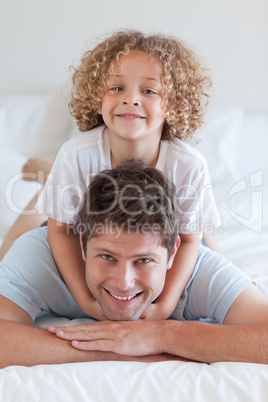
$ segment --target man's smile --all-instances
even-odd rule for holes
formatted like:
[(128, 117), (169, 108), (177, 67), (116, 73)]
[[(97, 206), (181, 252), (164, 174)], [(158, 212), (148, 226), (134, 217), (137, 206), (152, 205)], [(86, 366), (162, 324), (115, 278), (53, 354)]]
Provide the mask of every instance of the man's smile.
[(136, 295), (128, 296), (119, 296), (114, 294), (110, 292), (110, 293), (115, 299), (122, 300), (129, 300), (133, 299)]
[(120, 295), (113, 293), (107, 289), (105, 288), (103, 288), (109, 296), (110, 297), (111, 297), (116, 304), (123, 305), (127, 305), (131, 304), (132, 301), (142, 294), (142, 292), (135, 293), (130, 295)]

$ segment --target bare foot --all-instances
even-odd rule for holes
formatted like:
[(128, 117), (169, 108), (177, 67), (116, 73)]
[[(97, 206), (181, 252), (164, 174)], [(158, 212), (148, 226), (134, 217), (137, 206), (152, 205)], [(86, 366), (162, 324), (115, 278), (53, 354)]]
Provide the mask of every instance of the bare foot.
[(39, 158), (38, 157), (34, 158), (29, 158), (22, 168), (23, 175), (22, 179), (28, 181), (36, 181), (44, 185), (46, 181), (52, 167), (53, 163), (52, 161), (43, 158)]

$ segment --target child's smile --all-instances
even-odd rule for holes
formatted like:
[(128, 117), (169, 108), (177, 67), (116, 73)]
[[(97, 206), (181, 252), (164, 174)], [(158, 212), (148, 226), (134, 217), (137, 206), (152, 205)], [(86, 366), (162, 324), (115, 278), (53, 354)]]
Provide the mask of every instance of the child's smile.
[(110, 139), (114, 140), (118, 139), (132, 141), (142, 140), (146, 143), (152, 146), (157, 144), (159, 147), (164, 121), (164, 115), (162, 105), (162, 94), (161, 71), (159, 64), (152, 60), (146, 53), (137, 50), (133, 50), (127, 55), (120, 56), (119, 63), (114, 62), (111, 67), (111, 74), (107, 83), (107, 91), (103, 98), (102, 106), (99, 112), (108, 128)]
[(140, 115), (134, 114), (117, 114), (119, 115), (115, 115), (119, 118), (123, 120), (130, 121), (135, 121), (137, 119), (145, 119), (145, 117)]

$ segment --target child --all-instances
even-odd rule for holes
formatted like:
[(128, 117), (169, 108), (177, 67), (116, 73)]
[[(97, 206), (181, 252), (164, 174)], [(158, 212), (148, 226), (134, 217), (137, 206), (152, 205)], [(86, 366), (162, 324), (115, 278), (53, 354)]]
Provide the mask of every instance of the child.
[(77, 302), (86, 313), (98, 319), (103, 319), (101, 309), (88, 290), (84, 276), (84, 267), (79, 246), (78, 236), (72, 231), (72, 227), (77, 224), (77, 212), (84, 192), (89, 183), (91, 176), (104, 169), (111, 169), (127, 159), (141, 159), (150, 166), (158, 168), (176, 184), (180, 205), (178, 216), (181, 222), (179, 235), (181, 243), (172, 267), (167, 274), (165, 287), (158, 300), (145, 311), (143, 318), (151, 320), (167, 319), (174, 310), (188, 280), (194, 269), (198, 253), (201, 231), (211, 231), (220, 223), (213, 197), (206, 163), (203, 157), (189, 145), (182, 142), (191, 139), (196, 130), (202, 125), (205, 101), (208, 97), (206, 89), (211, 83), (195, 55), (175, 39), (160, 35), (144, 36), (141, 32), (126, 31), (114, 34), (91, 51), (86, 52), (73, 76), (73, 87), (70, 111), (77, 121), (78, 128), (85, 133), (76, 136), (63, 145), (56, 159), (51, 172), (52, 179), (48, 180), (38, 202), (38, 211), (48, 216), (48, 241), (59, 270), (62, 276)]

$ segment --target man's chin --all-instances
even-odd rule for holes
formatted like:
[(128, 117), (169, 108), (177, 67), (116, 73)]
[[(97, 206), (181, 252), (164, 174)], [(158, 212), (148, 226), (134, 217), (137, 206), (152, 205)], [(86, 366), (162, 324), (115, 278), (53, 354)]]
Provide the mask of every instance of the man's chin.
[(113, 321), (134, 321), (139, 319), (142, 313), (143, 312), (139, 312), (135, 311), (136, 312), (128, 311), (108, 311), (104, 309), (102, 309), (103, 311), (103, 313), (106, 319)]

